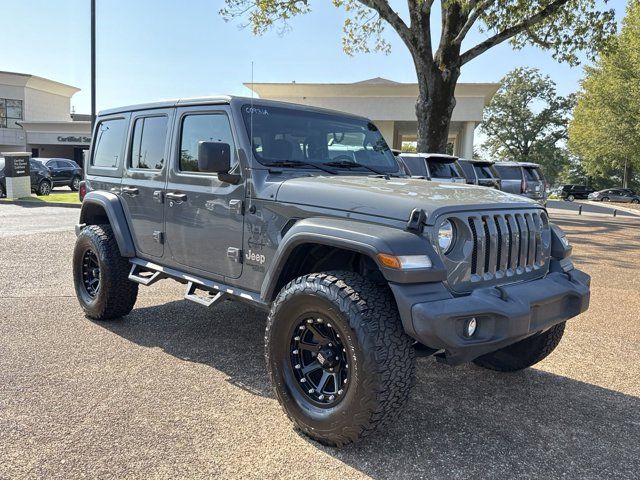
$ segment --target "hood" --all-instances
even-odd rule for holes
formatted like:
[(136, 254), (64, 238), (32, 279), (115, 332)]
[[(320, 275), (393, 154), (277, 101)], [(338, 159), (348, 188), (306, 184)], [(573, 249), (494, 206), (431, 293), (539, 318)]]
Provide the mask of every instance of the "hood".
[(508, 208), (516, 207), (525, 208), (539, 204), (524, 197), (506, 193), (492, 188), (464, 184), (442, 183), (420, 179), (402, 178), (394, 178), (388, 179), (377, 177), (342, 175), (344, 176), (319, 176), (294, 178), (286, 180), (281, 184), (276, 196), (278, 202), (319, 207), (367, 215), (378, 216), (403, 221), (408, 220), (411, 211), (416, 208), (423, 209), (429, 218), (438, 209), (455, 206), (459, 208), (468, 206), (470, 211), (479, 206), (485, 207)]

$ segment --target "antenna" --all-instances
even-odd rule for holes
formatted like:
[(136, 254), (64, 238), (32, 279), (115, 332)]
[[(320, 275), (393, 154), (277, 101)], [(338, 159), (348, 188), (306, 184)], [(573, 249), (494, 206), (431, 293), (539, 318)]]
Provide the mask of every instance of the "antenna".
[(253, 141), (254, 143), (253, 126), (253, 121), (254, 107), (253, 103), (254, 97), (254, 62), (252, 59), (251, 64), (251, 97), (250, 106), (251, 104), (250, 113), (250, 136), (251, 154), (253, 155), (254, 150)]

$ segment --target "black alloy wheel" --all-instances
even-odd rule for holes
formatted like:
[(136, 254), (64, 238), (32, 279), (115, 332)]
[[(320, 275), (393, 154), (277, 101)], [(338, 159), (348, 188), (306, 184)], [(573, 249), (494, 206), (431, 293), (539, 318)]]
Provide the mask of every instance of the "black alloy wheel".
[(46, 196), (50, 194), (51, 192), (52, 187), (49, 181), (45, 180), (44, 180), (39, 184), (38, 189), (38, 195), (42, 196)]
[(333, 407), (343, 398), (349, 383), (349, 368), (347, 351), (338, 329), (327, 319), (318, 314), (312, 316), (306, 315), (297, 321), (291, 336), (291, 353), (290, 360), (292, 369), (304, 396), (316, 405), (322, 407)]
[(95, 298), (98, 293), (100, 286), (100, 267), (97, 255), (90, 249), (83, 254), (81, 269), (83, 285), (87, 294), (92, 298)]

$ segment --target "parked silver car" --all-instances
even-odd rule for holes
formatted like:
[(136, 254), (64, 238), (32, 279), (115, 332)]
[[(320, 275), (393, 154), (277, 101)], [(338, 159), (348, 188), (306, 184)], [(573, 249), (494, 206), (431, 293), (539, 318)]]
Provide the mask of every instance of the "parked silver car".
[(405, 167), (412, 177), (422, 178), (440, 182), (467, 183), (463, 173), (457, 163), (458, 157), (443, 154), (407, 153), (403, 153), (396, 157)]
[(546, 188), (546, 183), (539, 164), (524, 162), (498, 162), (494, 165), (501, 179), (501, 190), (510, 193), (518, 194), (535, 200), (544, 205), (547, 199)]
[(596, 201), (630, 203), (636, 204), (640, 203), (640, 196), (636, 194), (633, 190), (627, 189), (607, 189), (589, 194), (588, 199)]

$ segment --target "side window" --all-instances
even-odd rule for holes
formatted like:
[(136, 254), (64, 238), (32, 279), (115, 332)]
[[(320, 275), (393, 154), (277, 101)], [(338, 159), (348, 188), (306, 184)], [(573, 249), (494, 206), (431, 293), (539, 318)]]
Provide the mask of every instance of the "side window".
[(199, 172), (197, 163), (199, 142), (203, 141), (210, 142), (225, 143), (231, 145), (232, 158), (231, 163), (234, 163), (235, 153), (234, 144), (229, 121), (225, 114), (195, 114), (185, 116), (182, 123), (179, 164), (179, 170), (185, 172)]
[(106, 120), (99, 123), (97, 130), (95, 141), (95, 146), (91, 162), (91, 166), (106, 168), (117, 168), (119, 164), (127, 123), (126, 119), (115, 119), (113, 120)]
[(475, 179), (474, 166), (469, 162), (464, 162), (460, 161), (459, 164), (466, 177), (470, 179)]
[(157, 116), (155, 117), (146, 117), (136, 119), (134, 126), (132, 147), (129, 162), (130, 167), (136, 169), (146, 169), (161, 170), (164, 164), (165, 149), (167, 133), (168, 119), (166, 116)]

